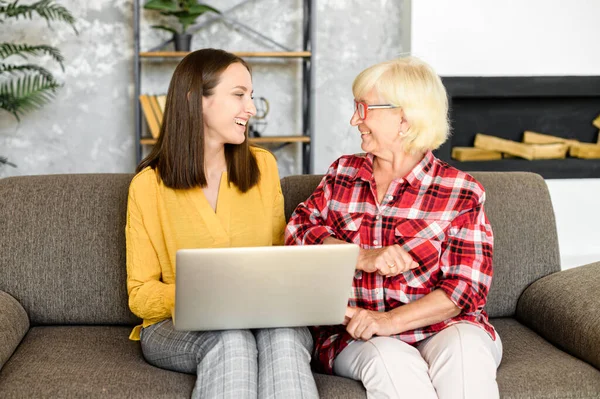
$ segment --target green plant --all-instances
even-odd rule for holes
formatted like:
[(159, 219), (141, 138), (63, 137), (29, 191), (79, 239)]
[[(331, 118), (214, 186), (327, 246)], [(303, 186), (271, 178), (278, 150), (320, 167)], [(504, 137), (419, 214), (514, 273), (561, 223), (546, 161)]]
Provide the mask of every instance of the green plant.
[(180, 25), (180, 29), (176, 29), (165, 25), (153, 25), (152, 28), (168, 31), (174, 34), (187, 34), (188, 27), (194, 23), (198, 17), (207, 12), (221, 13), (218, 10), (208, 5), (202, 3), (198, 3), (197, 0), (149, 0), (144, 6), (145, 9), (158, 11), (163, 15), (176, 17)]
[(8, 161), (8, 159), (6, 157), (0, 156), (0, 166), (1, 166), (5, 164), (14, 167), (16, 167), (16, 165)]
[[(12, 113), (16, 119), (20, 121), (20, 116), (27, 112), (41, 107), (53, 99), (56, 94), (56, 90), (62, 86), (55, 79), (51, 72), (42, 66), (28, 62), (32, 56), (48, 55), (64, 69), (64, 58), (57, 48), (46, 45), (34, 45), (3, 42), (0, 45), (0, 108)], [(74, 25), (75, 19), (67, 9), (55, 3), (51, 0), (43, 0), (27, 5), (20, 5), (18, 0), (11, 2), (0, 0), (0, 25), (10, 18), (32, 19), (36, 15), (46, 20), (49, 26), (51, 21), (60, 21), (71, 25), (76, 34), (78, 33)], [(9, 57), (19, 57), (25, 62), (15, 64), (6, 62)]]

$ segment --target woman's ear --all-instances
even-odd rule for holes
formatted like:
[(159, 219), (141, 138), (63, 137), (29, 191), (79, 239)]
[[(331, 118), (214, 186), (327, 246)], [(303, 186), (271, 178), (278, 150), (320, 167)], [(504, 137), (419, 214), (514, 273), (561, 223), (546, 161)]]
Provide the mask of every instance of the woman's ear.
[(404, 113), (402, 113), (402, 114), (400, 117), (400, 125), (398, 131), (399, 136), (403, 136), (406, 135), (410, 128), (410, 125), (404, 116)]

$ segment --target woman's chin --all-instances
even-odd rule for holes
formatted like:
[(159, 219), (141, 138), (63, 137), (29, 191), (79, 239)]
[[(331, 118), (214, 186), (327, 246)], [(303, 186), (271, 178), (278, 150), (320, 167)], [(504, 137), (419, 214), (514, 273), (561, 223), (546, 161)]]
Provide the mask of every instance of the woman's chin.
[(240, 135), (239, 134), (233, 135), (232, 135), (228, 141), (228, 143), (238, 145), (243, 143), (246, 139), (245, 133)]
[(361, 143), (361, 149), (365, 152), (367, 153), (372, 152), (373, 146), (369, 143), (364, 140)]

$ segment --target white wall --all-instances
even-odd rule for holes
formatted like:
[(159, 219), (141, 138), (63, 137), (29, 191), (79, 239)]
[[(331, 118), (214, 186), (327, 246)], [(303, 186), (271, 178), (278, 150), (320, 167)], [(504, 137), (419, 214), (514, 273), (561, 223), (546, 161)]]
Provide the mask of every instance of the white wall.
[(413, 0), (412, 5), (412, 18), (411, 47), (412, 54), (424, 59), (433, 65), (441, 76), (507, 76), (530, 75), (600, 75), (600, 51), (598, 51), (600, 4), (599, 0), (500, 0)]
[[(439, 0), (413, 0), (412, 5), (411, 36), (411, 53), (427, 61), (443, 76), (493, 76), (600, 75), (600, 51), (598, 51), (600, 4), (599, 0), (573, 0), (569, 2), (558, 0), (459, 0), (455, 1)], [(562, 179), (558, 180), (547, 180), (556, 215), (562, 266), (564, 270), (600, 259), (600, 179)]]
[(556, 180), (546, 180), (555, 210), (562, 265), (563, 269), (579, 266), (596, 261), (600, 261), (600, 179), (558, 179)]

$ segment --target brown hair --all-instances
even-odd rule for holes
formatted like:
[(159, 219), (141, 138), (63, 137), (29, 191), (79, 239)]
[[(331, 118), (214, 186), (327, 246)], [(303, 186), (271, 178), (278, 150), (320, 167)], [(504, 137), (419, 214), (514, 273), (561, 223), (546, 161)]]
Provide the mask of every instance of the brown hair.
[[(150, 154), (137, 165), (136, 174), (148, 166), (157, 171), (165, 186), (176, 189), (187, 189), (195, 187), (206, 187), (207, 182), (204, 170), (204, 130), (202, 98), (211, 96), (220, 79), (222, 72), (232, 63), (241, 63), (251, 72), (250, 67), (242, 58), (222, 50), (209, 48), (195, 51), (183, 58), (174, 71), (168, 90), (160, 135)], [(255, 156), (250, 150), (248, 139), (248, 133), (246, 129), (246, 140), (240, 144), (225, 144), (225, 154), (227, 166), (228, 184), (234, 183), (241, 192), (246, 192), (259, 182), (260, 172)]]

